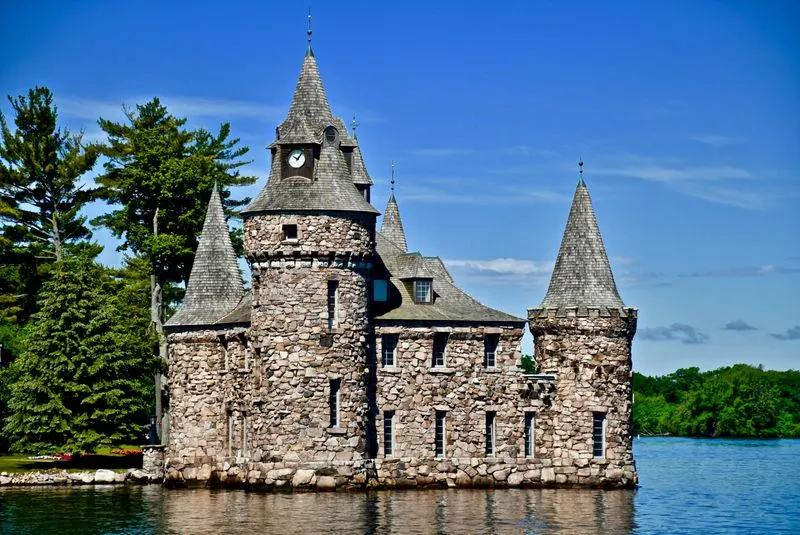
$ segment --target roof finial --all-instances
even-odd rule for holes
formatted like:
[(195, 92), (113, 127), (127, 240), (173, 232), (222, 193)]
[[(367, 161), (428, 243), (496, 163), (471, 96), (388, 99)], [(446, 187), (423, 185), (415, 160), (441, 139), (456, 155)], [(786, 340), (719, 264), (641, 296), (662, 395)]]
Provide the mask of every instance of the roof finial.
[(353, 138), (357, 140), (356, 130), (359, 125), (360, 124), (356, 122), (356, 117), (354, 113), (351, 123), (351, 127), (353, 132)]
[(394, 161), (392, 161), (391, 166), (391, 192), (394, 193), (395, 177), (395, 165)]
[(307, 37), (308, 43), (308, 49), (309, 53), (311, 51), (312, 33), (312, 28), (311, 24), (312, 20), (311, 13), (311, 9), (309, 6), (308, 17)]
[(582, 158), (579, 158), (579, 163), (578, 161), (579, 168), (580, 184), (584, 184), (583, 175), (583, 168), (584, 162), (583, 164)]

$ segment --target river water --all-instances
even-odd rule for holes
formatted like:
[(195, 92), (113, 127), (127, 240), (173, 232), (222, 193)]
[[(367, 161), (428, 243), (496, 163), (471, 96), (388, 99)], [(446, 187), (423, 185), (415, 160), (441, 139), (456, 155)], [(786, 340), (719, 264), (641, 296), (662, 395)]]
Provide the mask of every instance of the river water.
[(227, 534), (250, 533), (279, 534), (306, 533), (377, 534), (659, 534), (800, 533), (800, 440), (709, 440), (670, 438), (643, 438), (633, 441), (641, 485), (636, 491), (552, 490), (454, 490), (305, 494), (264, 494), (239, 491), (165, 490), (157, 486), (102, 486), (82, 488), (5, 488), (0, 490), (0, 533), (5, 534)]

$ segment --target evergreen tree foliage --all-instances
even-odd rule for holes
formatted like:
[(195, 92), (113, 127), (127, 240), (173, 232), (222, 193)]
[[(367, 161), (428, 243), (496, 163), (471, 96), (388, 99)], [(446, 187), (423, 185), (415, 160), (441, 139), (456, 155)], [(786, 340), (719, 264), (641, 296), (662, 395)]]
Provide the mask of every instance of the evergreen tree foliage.
[[(79, 183), (79, 178), (92, 169), (99, 155), (97, 146), (82, 144), (82, 133), (74, 134), (57, 126), (57, 109), (53, 102), (52, 92), (47, 87), (36, 87), (16, 98), (8, 97), (14, 113), (14, 131), (9, 125), (4, 115), (0, 112), (0, 247), (3, 282), (0, 292), (0, 315), (9, 319), (25, 319), (33, 309), (34, 298), (43, 277), (40, 267), (42, 263), (61, 260), (69, 248), (84, 249), (92, 235), (85, 217), (79, 214), (84, 205), (94, 199), (95, 190)], [(100, 249), (94, 248), (95, 256)]]
[(85, 259), (67, 259), (56, 264), (50, 280), (42, 287), (40, 309), (33, 317), (25, 350), (11, 366), (12, 383), (4, 432), (12, 442), (12, 450), (38, 453), (60, 451), (94, 451), (97, 447), (122, 444), (137, 439), (141, 426), (147, 422), (152, 396), (151, 375), (154, 365), (151, 348), (134, 326), (146, 325), (148, 320), (141, 305), (146, 296), (137, 295), (131, 287), (111, 277), (105, 268)]

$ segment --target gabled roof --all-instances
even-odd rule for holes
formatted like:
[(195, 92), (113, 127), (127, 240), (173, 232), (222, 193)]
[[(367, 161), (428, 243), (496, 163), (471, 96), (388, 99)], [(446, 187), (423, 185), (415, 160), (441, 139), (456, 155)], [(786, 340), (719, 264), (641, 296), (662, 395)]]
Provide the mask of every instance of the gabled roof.
[(399, 212), (399, 208), (395, 199), (394, 192), (392, 192), (389, 199), (384, 213), (380, 231), (382, 235), (391, 241), (403, 252), (407, 252), (407, 242)]
[[(375, 320), (384, 321), (464, 322), (469, 323), (524, 323), (525, 320), (485, 306), (456, 286), (444, 263), (437, 257), (425, 257), (417, 253), (405, 253), (378, 231), (377, 236), (377, 251), (381, 260), (390, 273), (390, 283), (393, 290), (390, 294), (391, 308), (374, 316)], [(404, 280), (408, 273), (409, 264), (421, 278), (432, 278), (433, 302), (429, 304), (419, 304), (414, 302), (412, 284), (410, 280)]]
[(203, 227), (183, 301), (178, 311), (167, 321), (166, 326), (184, 326), (211, 325), (234, 309), (240, 302), (245, 292), (236, 256), (233, 249), (219, 193), (216, 186), (211, 195)]
[(599, 229), (588, 189), (582, 178), (576, 189), (560, 248), (548, 290), (540, 308), (595, 307), (621, 309), (625, 306), (619, 296)]

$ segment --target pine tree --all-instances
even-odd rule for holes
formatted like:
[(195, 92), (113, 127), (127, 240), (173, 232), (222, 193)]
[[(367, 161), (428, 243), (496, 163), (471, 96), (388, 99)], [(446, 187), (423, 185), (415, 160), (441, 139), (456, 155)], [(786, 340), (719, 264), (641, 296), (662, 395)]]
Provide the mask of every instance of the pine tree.
[(13, 382), (10, 389), (9, 412), (4, 430), (11, 440), (13, 450), (30, 452), (91, 451), (102, 445), (116, 445), (137, 439), (140, 428), (147, 420), (152, 392), (149, 378), (153, 370), (151, 351), (136, 325), (148, 321), (140, 306), (138, 317), (122, 305), (131, 299), (121, 282), (112, 279), (104, 268), (86, 259), (67, 259), (56, 264), (50, 280), (42, 288), (39, 311), (33, 316), (25, 351), (12, 363)]
[(33, 298), (41, 284), (42, 275), (41, 264), (63, 259), (67, 248), (83, 249), (92, 236), (85, 217), (79, 214), (83, 206), (95, 198), (95, 190), (79, 183), (79, 178), (92, 169), (99, 155), (97, 146), (82, 144), (82, 133), (74, 134), (57, 127), (57, 109), (53, 102), (52, 92), (47, 87), (36, 87), (16, 98), (8, 97), (14, 112), (14, 132), (9, 126), (4, 115), (0, 112), (0, 249), (2, 253), (1, 268), (15, 266), (21, 279), (15, 289), (0, 288), (6, 307), (20, 309), (5, 314), (11, 318), (21, 311), (26, 318), (33, 307)]
[[(164, 287), (172, 283), (187, 282), (205, 214), (207, 200), (215, 183), (223, 187), (223, 199), (229, 210), (246, 202), (250, 199), (233, 202), (224, 187), (253, 184), (256, 177), (240, 175), (237, 169), (249, 162), (240, 159), (250, 149), (238, 146), (239, 139), (230, 139), (230, 125), (224, 123), (216, 136), (205, 130), (188, 131), (185, 127), (186, 119), (173, 117), (158, 99), (153, 100), (126, 112), (127, 123), (115, 123), (101, 118), (98, 125), (108, 134), (109, 144), (102, 152), (108, 157), (104, 174), (97, 179), (101, 185), (100, 196), (119, 208), (92, 221), (107, 226), (116, 237), (123, 239), (122, 250), (130, 250), (148, 262), (151, 275), (151, 320), (159, 339), (159, 356), (166, 362), (167, 344), (163, 328), (164, 314)], [(161, 413), (160, 374), (157, 378), (156, 415), (160, 426)]]

